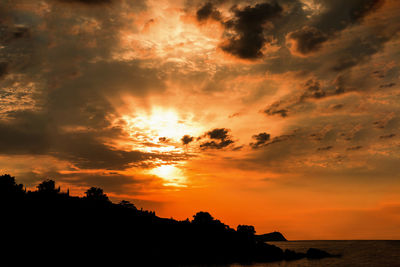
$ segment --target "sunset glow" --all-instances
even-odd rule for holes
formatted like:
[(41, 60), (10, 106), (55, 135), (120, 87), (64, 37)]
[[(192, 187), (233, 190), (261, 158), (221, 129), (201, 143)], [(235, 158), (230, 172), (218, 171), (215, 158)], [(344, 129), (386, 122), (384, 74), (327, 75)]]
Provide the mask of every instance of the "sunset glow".
[(124, 116), (123, 119), (127, 120), (128, 126), (127, 130), (133, 135), (140, 134), (141, 132), (148, 133), (153, 136), (153, 140), (163, 137), (169, 138), (175, 141), (179, 141), (181, 137), (185, 134), (195, 135), (200, 133), (203, 127), (197, 126), (192, 123), (189, 118), (186, 120), (181, 119), (176, 112), (170, 110), (166, 110), (154, 108), (150, 114), (144, 114), (138, 113), (135, 117), (131, 118)]
[(199, 211), (206, 211), (235, 229), (238, 224), (253, 225), (259, 234), (278, 230), (290, 239), (400, 239), (400, 1), (396, 0), (226, 0), (222, 1), (150, 0), (15, 0), (0, 2), (0, 175), (8, 173), (31, 189), (44, 179), (52, 179), (72, 193), (82, 196), (89, 186), (101, 187), (113, 201), (130, 200), (139, 208), (154, 210), (158, 216), (186, 220)]
[(164, 185), (169, 186), (185, 187), (184, 182), (185, 182), (185, 178), (182, 173), (182, 171), (178, 168), (174, 166), (170, 165), (163, 165), (155, 168), (150, 171), (151, 174), (154, 174), (161, 178), (165, 180), (165, 181)]

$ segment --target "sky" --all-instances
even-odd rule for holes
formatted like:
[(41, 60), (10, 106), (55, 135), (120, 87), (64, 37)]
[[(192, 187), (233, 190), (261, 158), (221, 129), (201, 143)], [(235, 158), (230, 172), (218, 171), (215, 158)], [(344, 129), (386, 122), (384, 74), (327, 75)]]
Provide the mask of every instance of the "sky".
[(205, 211), (234, 228), (240, 224), (254, 225), (258, 234), (279, 230), (289, 239), (400, 239), (400, 15), (400, 2), (396, 0), (208, 0), (0, 0), (0, 174), (9, 173), (31, 190), (44, 179), (53, 179), (65, 191), (81, 196), (91, 186), (102, 188), (113, 201), (128, 200), (138, 207), (155, 211), (158, 216), (183, 220), (200, 211)]

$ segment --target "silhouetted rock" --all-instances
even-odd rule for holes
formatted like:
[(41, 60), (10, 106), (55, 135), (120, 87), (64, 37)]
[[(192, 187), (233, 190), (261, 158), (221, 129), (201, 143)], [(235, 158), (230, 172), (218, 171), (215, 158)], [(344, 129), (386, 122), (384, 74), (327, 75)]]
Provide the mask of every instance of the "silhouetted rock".
[(324, 251), (319, 249), (313, 248), (309, 248), (306, 254), (306, 257), (312, 259), (319, 259), (329, 257), (331, 257), (336, 256)]
[(287, 241), (285, 237), (279, 232), (271, 232), (273, 233), (269, 233), (260, 235), (256, 235), (256, 239), (261, 242), (276, 241)]
[(304, 253), (299, 253), (292, 250), (286, 249), (284, 252), (284, 259), (289, 261), (292, 260), (296, 260), (304, 258), (307, 255)]

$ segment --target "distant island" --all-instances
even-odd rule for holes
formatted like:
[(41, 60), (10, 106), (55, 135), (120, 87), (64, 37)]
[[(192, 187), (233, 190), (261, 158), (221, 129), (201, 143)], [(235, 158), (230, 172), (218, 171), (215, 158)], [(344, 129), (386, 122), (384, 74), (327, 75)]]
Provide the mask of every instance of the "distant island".
[(259, 235), (257, 235), (255, 236), (257, 241), (263, 242), (280, 241), (287, 241), (287, 240), (280, 232), (276, 232), (275, 230), (275, 232)]
[(152, 266), (160, 264), (163, 266), (265, 262), (300, 259), (305, 257), (310, 258), (320, 258), (333, 256), (324, 251), (310, 248), (305, 254), (289, 250), (284, 251), (276, 246), (264, 242), (266, 241), (287, 240), (278, 232), (256, 236), (254, 227), (250, 225), (239, 225), (236, 230), (214, 218), (207, 212), (200, 211), (194, 215), (192, 220), (187, 219), (182, 221), (157, 217), (154, 211), (138, 210), (133, 203), (126, 201), (112, 203), (101, 188), (92, 187), (87, 190), (84, 197), (70, 196), (69, 191), (63, 193), (53, 180), (46, 180), (39, 184), (36, 191), (27, 191), (22, 184), (17, 184), (14, 177), (6, 174), (0, 177), (0, 210), (2, 225), (2, 243), (8, 245), (2, 251), (2, 262), (11, 262), (15, 265), (37, 263), (54, 265), (65, 264), (94, 266), (98, 264), (113, 266), (123, 265), (142, 266)]

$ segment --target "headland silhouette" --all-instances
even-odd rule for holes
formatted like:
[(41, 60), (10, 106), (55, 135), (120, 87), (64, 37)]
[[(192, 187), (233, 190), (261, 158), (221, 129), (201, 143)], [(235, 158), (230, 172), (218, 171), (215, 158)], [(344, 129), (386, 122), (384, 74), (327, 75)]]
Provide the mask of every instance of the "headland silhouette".
[(18, 184), (12, 176), (5, 174), (0, 177), (0, 208), (3, 231), (2, 239), (3, 244), (7, 244), (3, 251), (0, 263), (11, 262), (15, 265), (39, 263), (43, 265), (54, 265), (65, 264), (94, 266), (98, 264), (114, 266), (124, 265), (141, 266), (154, 266), (158, 265), (169, 266), (201, 264), (219, 264), (265, 262), (309, 258), (320, 258), (333, 256), (327, 252), (312, 248), (306, 253), (299, 253), (289, 250), (282, 251), (279, 247), (263, 242), (267, 239), (276, 238), (287, 240), (279, 232), (266, 235), (255, 235), (255, 228), (250, 225), (239, 225), (236, 230), (214, 218), (207, 212), (201, 211), (195, 214), (192, 220), (187, 219), (182, 221), (157, 217), (154, 211), (139, 210), (130, 201), (111, 202), (101, 188), (92, 187), (88, 189), (83, 197), (72, 196), (68, 192), (62, 192), (53, 180), (46, 180), (39, 184), (36, 191), (27, 191), (22, 184)]

